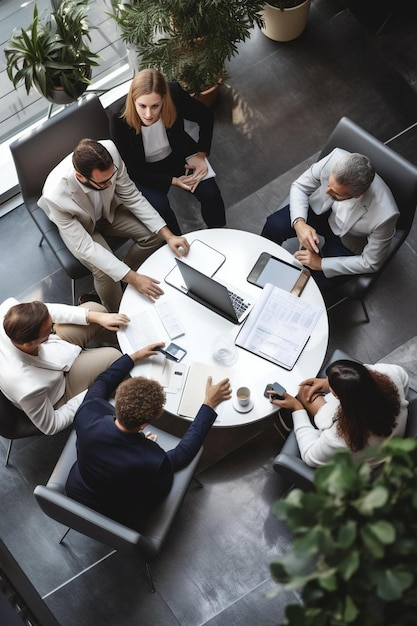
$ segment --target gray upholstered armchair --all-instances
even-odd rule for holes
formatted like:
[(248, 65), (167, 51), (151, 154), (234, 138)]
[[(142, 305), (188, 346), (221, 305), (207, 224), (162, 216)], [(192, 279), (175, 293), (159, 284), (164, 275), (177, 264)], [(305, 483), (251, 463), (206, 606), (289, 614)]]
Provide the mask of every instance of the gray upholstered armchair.
[(0, 391), (0, 436), (10, 440), (9, 442), (6, 454), (5, 465), (8, 465), (13, 442), (16, 439), (43, 435), (43, 433), (38, 429), (24, 412), (18, 408)]
[[(189, 465), (175, 473), (172, 489), (166, 498), (148, 518), (141, 532), (134, 530), (107, 517), (68, 497), (65, 492), (65, 486), (68, 475), (76, 459), (76, 432), (72, 431), (61, 455), (46, 486), (38, 485), (34, 491), (37, 502), (46, 515), (68, 527), (60, 542), (62, 542), (71, 528), (115, 549), (136, 551), (138, 555), (145, 563), (152, 591), (155, 591), (149, 563), (158, 556), (195, 472), (203, 450), (202, 448)], [(149, 430), (158, 435), (158, 444), (166, 450), (174, 448), (180, 442), (178, 438), (151, 426)]]
[[(301, 458), (299, 449), (294, 431), (291, 431), (280, 452), (273, 461), (273, 468), (285, 481), (288, 486), (294, 486), (307, 491), (313, 489), (315, 469), (307, 465)], [(417, 437), (417, 393), (410, 388), (408, 396), (409, 401), (407, 426), (406, 428), (405, 437)], [(335, 360), (344, 359), (353, 359), (341, 350), (336, 350), (326, 362), (318, 376), (324, 378), (326, 367)]]
[(364, 300), (407, 237), (412, 226), (417, 204), (417, 167), (360, 127), (347, 117), (343, 117), (338, 123), (326, 142), (320, 154), (319, 159), (330, 153), (334, 148), (339, 147), (351, 152), (356, 152), (366, 155), (371, 161), (376, 171), (389, 187), (396, 201), (400, 214), (395, 235), (391, 241), (389, 252), (378, 272), (354, 276), (332, 292), (328, 310), (349, 299), (359, 301), (363, 309), (366, 321), (369, 322), (369, 317)]
[[(71, 280), (72, 304), (76, 304), (75, 291), (75, 280), (89, 275), (91, 271), (72, 255), (63, 242), (56, 226), (51, 222), (46, 214), (37, 204), (42, 192), (44, 183), (51, 170), (65, 157), (72, 152), (82, 138), (91, 138), (97, 140), (110, 138), (108, 118), (106, 112), (97, 96), (89, 95), (79, 100), (21, 137), (10, 145), (24, 203), (41, 234), (40, 246), (45, 239), (57, 259)], [(125, 243), (126, 239), (111, 236), (107, 241), (112, 249), (116, 250)]]
[[(417, 167), (383, 143), (370, 134), (347, 117), (342, 117), (327, 140), (318, 157), (318, 161), (331, 152), (336, 146), (351, 152), (357, 152), (368, 156), (374, 166), (376, 171), (388, 185), (396, 201), (400, 214), (395, 235), (392, 239), (388, 254), (379, 270), (374, 273), (355, 275), (341, 285), (329, 291), (325, 298), (328, 311), (348, 300), (353, 300), (361, 303), (366, 322), (370, 320), (364, 300), (407, 237), (412, 226), (417, 204)], [(289, 196), (281, 204), (281, 208), (289, 203)]]

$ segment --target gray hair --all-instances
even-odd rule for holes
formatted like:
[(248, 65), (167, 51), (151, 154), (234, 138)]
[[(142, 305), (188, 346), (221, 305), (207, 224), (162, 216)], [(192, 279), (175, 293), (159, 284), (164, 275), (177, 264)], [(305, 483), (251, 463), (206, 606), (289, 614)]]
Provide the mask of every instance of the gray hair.
[(357, 153), (352, 153), (343, 157), (337, 162), (332, 171), (332, 174), (338, 184), (349, 187), (352, 196), (359, 196), (369, 188), (375, 176), (375, 170), (367, 156)]

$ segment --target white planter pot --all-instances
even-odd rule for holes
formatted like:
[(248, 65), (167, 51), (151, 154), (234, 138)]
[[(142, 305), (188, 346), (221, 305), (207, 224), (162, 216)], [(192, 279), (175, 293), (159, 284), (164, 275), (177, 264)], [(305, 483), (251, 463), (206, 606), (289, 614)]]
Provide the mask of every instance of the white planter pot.
[(292, 40), (298, 37), (302, 33), (305, 28), (307, 23), (310, 5), (311, 0), (306, 0), (301, 4), (292, 8), (282, 10), (272, 6), (266, 2), (262, 13), (265, 25), (262, 31), (266, 36), (273, 40), (283, 42)]

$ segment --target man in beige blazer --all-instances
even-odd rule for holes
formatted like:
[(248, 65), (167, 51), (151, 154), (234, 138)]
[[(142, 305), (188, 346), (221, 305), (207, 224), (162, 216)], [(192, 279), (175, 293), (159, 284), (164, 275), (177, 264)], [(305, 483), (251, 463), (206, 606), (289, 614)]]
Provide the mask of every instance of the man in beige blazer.
[[(336, 148), (327, 156), (315, 163), (292, 184), (290, 194), (290, 204), (269, 216), (261, 234), (280, 244), (288, 238), (296, 236), (299, 241), (300, 250), (294, 256), (304, 265), (310, 268), (321, 289), (325, 291), (346, 279), (351, 275), (376, 272), (386, 257), (399, 215), (397, 206), (390, 190), (383, 180), (376, 174), (372, 165), (366, 156)], [(325, 244), (319, 249), (319, 234), (325, 238)]]
[[(120, 280), (130, 284), (152, 302), (163, 293), (158, 280), (135, 272), (142, 262), (166, 241), (176, 256), (188, 253), (189, 245), (185, 237), (175, 236), (168, 228), (159, 214), (142, 195), (128, 176), (125, 165), (112, 141), (108, 140), (96, 141), (84, 138), (76, 147), (74, 152), (61, 161), (48, 176), (43, 189), (43, 194), (38, 203), (56, 225), (65, 244), (75, 257), (92, 271), (96, 290), (102, 302), (109, 311), (116, 312), (119, 308), (122, 292)], [(109, 235), (134, 239), (134, 243), (122, 262), (116, 257), (104, 238)]]

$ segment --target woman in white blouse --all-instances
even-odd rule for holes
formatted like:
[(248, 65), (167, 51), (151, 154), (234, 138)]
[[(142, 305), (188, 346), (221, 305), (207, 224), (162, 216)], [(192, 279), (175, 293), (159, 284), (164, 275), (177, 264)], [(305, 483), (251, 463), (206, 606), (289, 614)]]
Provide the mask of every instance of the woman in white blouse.
[(409, 376), (401, 366), (386, 364), (365, 365), (349, 360), (337, 360), (326, 369), (327, 379), (311, 378), (300, 383), (299, 392), (296, 398), (286, 393), (282, 400), (278, 399), (270, 400), (277, 406), (291, 411), (294, 425), (294, 429), (302, 458), (307, 465), (314, 467), (324, 465), (336, 451), (349, 449), (356, 459), (366, 458), (372, 467), (382, 461), (364, 454), (365, 448), (378, 448), (388, 438), (403, 436), (406, 428), (408, 402), (406, 398), (408, 390)]

